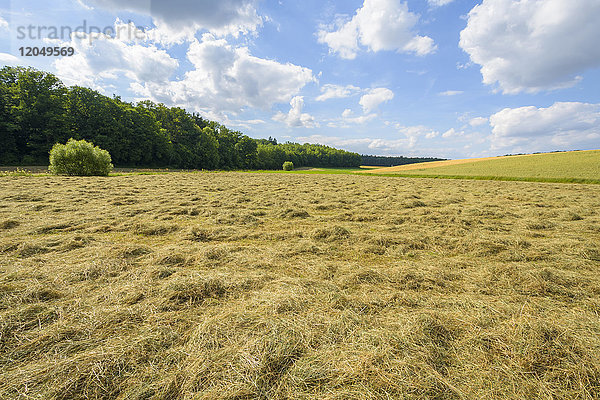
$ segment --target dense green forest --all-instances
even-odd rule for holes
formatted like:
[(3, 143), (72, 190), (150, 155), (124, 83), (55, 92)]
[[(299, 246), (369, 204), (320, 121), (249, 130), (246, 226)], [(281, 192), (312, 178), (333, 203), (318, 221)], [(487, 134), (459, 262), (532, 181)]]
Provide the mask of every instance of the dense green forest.
[(400, 156), (396, 157), (388, 156), (380, 156), (362, 155), (362, 165), (371, 166), (377, 166), (388, 167), (400, 165), (419, 163), (425, 162), (438, 161), (442, 161), (446, 159), (435, 158), (419, 157), (406, 157)]
[(355, 167), (361, 165), (362, 157), (358, 154), (321, 145), (288, 143), (280, 144), (273, 138), (256, 140), (180, 108), (144, 101), (134, 104), (122, 101), (119, 97), (108, 97), (88, 88), (76, 86), (66, 87), (55, 75), (30, 68), (14, 67), (5, 67), (0, 70), (0, 165), (47, 165), (49, 151), (56, 142), (65, 143), (69, 138), (84, 139), (110, 152), (115, 166), (167, 167), (193, 169), (281, 169), (284, 161), (292, 161), (296, 167), (306, 166), (321, 167)]

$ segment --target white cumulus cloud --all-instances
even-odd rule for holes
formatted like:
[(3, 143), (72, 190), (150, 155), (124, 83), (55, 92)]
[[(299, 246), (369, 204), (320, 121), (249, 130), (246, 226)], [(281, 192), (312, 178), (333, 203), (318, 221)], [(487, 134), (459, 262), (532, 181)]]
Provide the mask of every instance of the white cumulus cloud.
[(521, 92), (536, 92), (574, 86), (581, 78), (576, 74), (600, 65), (600, 47), (597, 42), (600, 35), (600, 25), (598, 21), (600, 14), (600, 0), (484, 0), (481, 4), (476, 6), (469, 12), (467, 25), (460, 35), (460, 47), (469, 54), (471, 61), (481, 66), (481, 72), (484, 84), (497, 85), (505, 94), (513, 94)]
[(6, 53), (0, 53), (0, 65), (18, 65), (20, 61), (19, 58), (13, 55)]
[(414, 141), (420, 137), (424, 137), (427, 139), (431, 139), (437, 137), (440, 133), (423, 125), (413, 126), (404, 126), (400, 124), (396, 124), (395, 127), (397, 130), (405, 136), (412, 139)]
[(394, 98), (394, 93), (390, 89), (384, 88), (376, 88), (368, 90), (367, 94), (363, 95), (360, 99), (359, 103), (363, 108), (366, 113), (370, 112), (376, 108), (382, 103), (390, 100)]
[(457, 131), (453, 128), (451, 128), (443, 133), (441, 136), (444, 138), (449, 138), (459, 136), (461, 136), (465, 133), (461, 131)]
[(506, 108), (490, 117), (490, 123), (492, 127), (492, 145), (494, 149), (509, 148), (518, 151), (522, 149), (529, 152), (540, 151), (563, 150), (578, 148), (600, 148), (600, 104), (594, 104), (575, 102), (558, 102), (547, 108), (540, 108), (532, 106), (516, 108)]
[[(121, 40), (102, 34), (93, 34), (92, 39), (89, 34), (73, 33), (71, 41), (67, 44), (75, 49), (75, 56), (56, 59), (55, 64), (57, 75), (68, 85), (76, 84), (96, 87), (101, 79), (108, 78), (115, 78), (122, 74), (133, 81), (163, 83), (174, 73), (178, 66), (178, 61), (170, 56), (166, 51), (159, 49), (153, 45), (144, 45), (124, 35)], [(115, 31), (121, 30), (128, 25), (116, 21), (115, 26)]]
[(414, 32), (414, 28), (419, 20), (419, 16), (409, 11), (407, 4), (397, 0), (364, 0), (363, 5), (350, 20), (344, 21), (340, 20), (335, 24), (337, 29), (321, 29), (318, 33), (318, 41), (329, 46), (331, 52), (339, 54), (341, 58), (352, 59), (356, 57), (361, 45), (373, 52), (385, 50), (394, 50), (400, 52), (412, 52), (420, 56), (432, 53), (437, 49), (433, 40), (427, 36), (420, 36)]
[(319, 101), (325, 101), (329, 99), (338, 98), (344, 98), (349, 97), (360, 92), (361, 90), (360, 88), (352, 85), (348, 85), (344, 86), (331, 84), (326, 84), (321, 87), (321, 95), (314, 100)]
[(253, 56), (247, 47), (235, 47), (223, 39), (218, 39), (209, 34), (204, 34), (201, 41), (193, 40), (186, 55), (195, 68), (186, 73), (181, 80), (161, 83), (150, 82), (137, 87), (138, 95), (169, 104), (175, 104), (198, 112), (210, 110), (216, 113), (230, 112), (235, 114), (247, 107), (269, 110), (275, 103), (287, 103), (307, 84), (316, 80), (310, 69), (289, 63), (282, 63)]
[(487, 119), (489, 118), (481, 117), (476, 117), (469, 120), (469, 125), (471, 125), (473, 127), (481, 126), (487, 124), (489, 120)]
[(350, 128), (356, 125), (364, 124), (368, 122), (377, 118), (377, 114), (373, 113), (355, 116), (351, 109), (345, 109), (342, 113), (340, 118), (331, 119), (327, 124), (328, 127), (335, 128)]
[(273, 116), (273, 120), (283, 122), (290, 127), (300, 127), (311, 128), (317, 126), (314, 119), (310, 114), (306, 113), (302, 113), (304, 105), (304, 100), (302, 96), (295, 96), (290, 102), (290, 111), (286, 114), (279, 112)]
[(373, 113), (354, 117), (351, 109), (345, 109), (342, 113), (342, 121), (344, 127), (348, 127), (348, 124), (363, 124), (376, 118), (378, 115)]
[[(172, 79), (180, 63), (164, 50), (157, 47), (150, 35), (131, 41), (126, 35), (120, 40), (104, 35), (96, 35), (91, 41), (89, 35), (79, 35), (67, 43), (76, 49), (75, 56), (56, 59), (55, 66), (57, 75), (68, 85), (78, 84), (99, 90), (118, 80), (128, 79), (130, 90), (137, 95), (137, 99), (147, 99), (173, 106), (180, 106), (221, 122), (229, 121), (228, 113), (237, 114), (248, 108), (270, 109), (275, 103), (288, 103), (306, 84), (316, 81), (311, 70), (289, 63), (282, 63), (253, 56), (247, 47), (230, 45), (225, 39), (218, 39), (211, 34), (204, 34), (201, 41), (194, 39), (189, 45), (186, 55), (193, 67), (178, 80)], [(115, 28), (126, 25), (117, 20)]]

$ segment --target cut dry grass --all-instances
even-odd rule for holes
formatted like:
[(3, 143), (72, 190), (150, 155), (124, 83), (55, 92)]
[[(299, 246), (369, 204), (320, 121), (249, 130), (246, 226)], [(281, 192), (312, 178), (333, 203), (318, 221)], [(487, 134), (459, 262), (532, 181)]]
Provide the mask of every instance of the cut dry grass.
[(0, 176), (0, 399), (340, 399), (600, 399), (600, 186), (592, 185), (389, 178), (373, 176), (226, 173), (171, 174), (85, 178), (42, 176)]

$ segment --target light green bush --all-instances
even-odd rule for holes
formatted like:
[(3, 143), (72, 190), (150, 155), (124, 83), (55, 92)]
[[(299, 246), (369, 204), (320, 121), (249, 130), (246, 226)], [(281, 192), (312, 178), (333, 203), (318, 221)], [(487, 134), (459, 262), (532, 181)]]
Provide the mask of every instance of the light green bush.
[(58, 175), (97, 176), (107, 176), (113, 168), (111, 161), (111, 157), (108, 151), (101, 149), (91, 143), (84, 140), (76, 140), (72, 138), (65, 144), (56, 143), (50, 151), (50, 164), (49, 168), (50, 172)]
[(286, 171), (290, 171), (294, 169), (294, 165), (293, 162), (289, 161), (287, 161), (283, 163), (283, 170)]

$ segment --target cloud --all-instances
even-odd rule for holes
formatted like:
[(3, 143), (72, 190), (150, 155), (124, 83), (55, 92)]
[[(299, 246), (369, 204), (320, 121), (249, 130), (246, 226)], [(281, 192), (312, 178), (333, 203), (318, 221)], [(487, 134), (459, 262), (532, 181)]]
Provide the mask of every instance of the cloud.
[(453, 128), (451, 128), (443, 133), (441, 136), (443, 137), (441, 138), (449, 138), (459, 136), (463, 136), (464, 134), (465, 133), (461, 131), (457, 131)]
[(382, 103), (390, 100), (394, 98), (394, 93), (390, 90), (386, 88), (376, 88), (368, 90), (367, 94), (363, 95), (360, 100), (359, 103), (363, 108), (366, 113), (370, 112), (376, 108)]
[(358, 38), (359, 40), (358, 26), (354, 20), (345, 23), (340, 20), (337, 21), (336, 26), (338, 26), (337, 30), (330, 32), (321, 29), (318, 33), (318, 42), (329, 46), (330, 53), (338, 53), (339, 56), (345, 59), (354, 59), (356, 56), (359, 49)]
[(416, 139), (411, 137), (395, 139), (377, 138), (347, 138), (332, 136), (312, 135), (304, 137), (297, 137), (296, 140), (301, 143), (312, 143), (326, 145), (334, 147), (346, 149), (364, 154), (377, 154), (394, 152), (397, 153), (405, 153), (413, 149), (416, 143)]
[(0, 53), (0, 65), (13, 65), (11, 66), (17, 65), (20, 63), (20, 59), (17, 57), (13, 55), (6, 53)]
[(94, 8), (90, 6), (89, 5), (84, 3), (84, 0), (76, 0), (77, 4), (86, 10), (93, 10)]
[(394, 140), (384, 139), (374, 139), (369, 143), (368, 148), (374, 150), (382, 151), (386, 152), (395, 151), (405, 151), (414, 148), (416, 141), (413, 137), (409, 137), (406, 139), (398, 139)]
[(536, 92), (573, 86), (582, 79), (575, 74), (600, 65), (600, 47), (597, 42), (600, 35), (600, 25), (597, 20), (600, 13), (600, 2), (596, 0), (547, 0), (543, 1), (485, 0), (481, 4), (476, 6), (469, 12), (467, 25), (460, 35), (460, 47), (469, 55), (472, 62), (480, 65), (483, 82), (488, 85), (497, 85), (504, 94), (515, 94), (521, 92)]
[(322, 94), (315, 99), (317, 101), (325, 101), (329, 99), (338, 98), (344, 98), (349, 97), (360, 92), (361, 90), (360, 88), (352, 85), (343, 86), (331, 84), (325, 84), (321, 89)]
[(407, 137), (412, 138), (415, 140), (420, 137), (424, 137), (430, 139), (437, 137), (440, 133), (427, 127), (422, 125), (414, 126), (404, 126), (400, 124), (396, 124), (395, 127), (398, 131)]
[(370, 51), (375, 52), (386, 50), (409, 53), (414, 53), (421, 56), (432, 53), (437, 49), (431, 37), (417, 35), (412, 31), (419, 20), (419, 16), (410, 12), (406, 3), (402, 3), (398, 0), (364, 0), (362, 8), (358, 9), (351, 20), (339, 20), (333, 25), (338, 29), (330, 30), (334, 27), (318, 30), (318, 41), (329, 46), (330, 52), (339, 54), (341, 58), (354, 59), (360, 49), (359, 43)]
[[(255, 124), (256, 125), (263, 124), (267, 123), (263, 120), (257, 119), (248, 120), (244, 120), (232, 119), (225, 118), (222, 122), (224, 125), (232, 127), (236, 127), (242, 129), (249, 130), (254, 129)], [(216, 119), (218, 118), (212, 118), (214, 119), (212, 120)]]
[(449, 4), (455, 0), (428, 0), (428, 4), (431, 6), (436, 7), (440, 7)]
[(333, 136), (311, 135), (312, 136), (298, 137), (295, 140), (301, 143), (312, 143), (326, 145), (340, 148), (344, 148), (363, 153), (370, 151), (382, 151), (386, 152), (391, 151), (404, 151), (414, 146), (410, 138), (402, 139), (365, 138), (346, 138)]
[(236, 36), (240, 34), (255, 31), (257, 27), (262, 24), (262, 18), (256, 13), (256, 0), (222, 0), (218, 1), (208, 0), (131, 0), (127, 1), (117, 0), (84, 0), (85, 4), (95, 6), (114, 11), (122, 10), (151, 16), (158, 27), (163, 29), (163, 32), (177, 32), (204, 29), (208, 30), (215, 34), (223, 36), (229, 34)]
[(348, 127), (348, 124), (363, 124), (376, 118), (377, 116), (378, 115), (373, 113), (356, 117), (351, 116), (353, 115), (352, 110), (348, 109), (345, 109), (342, 113), (342, 121), (345, 127)]
[(201, 41), (195, 40), (190, 44), (187, 55), (194, 68), (186, 73), (181, 80), (170, 82), (150, 82), (136, 88), (139, 95), (158, 101), (181, 106), (187, 108), (191, 111), (222, 113), (226, 112), (239, 113), (246, 107), (268, 110), (276, 103), (287, 103), (308, 83), (316, 81), (310, 69), (289, 63), (285, 64), (251, 55), (248, 48), (232, 46), (225, 39), (217, 39), (209, 34), (204, 34)]
[(449, 91), (440, 92), (439, 95), (442, 96), (454, 96), (459, 95), (464, 93), (463, 91), (453, 90), (447, 90)]
[(9, 29), (9, 25), (7, 21), (2, 17), (0, 15), (0, 30), (4, 29), (7, 30)]
[(296, 141), (303, 143), (312, 143), (326, 145), (330, 146), (347, 147), (359, 145), (367, 145), (373, 141), (373, 139), (366, 138), (352, 139), (332, 136), (314, 135), (306, 136), (296, 137)]
[(353, 116), (353, 111), (350, 109), (345, 109), (342, 113), (340, 118), (329, 119), (327, 125), (328, 127), (335, 128), (350, 128), (356, 125), (364, 124), (368, 122), (377, 118), (377, 114), (373, 113), (364, 115), (357, 116)]
[(155, 20), (156, 27), (152, 29), (146, 30), (147, 37), (152, 41), (168, 47), (174, 44), (182, 44), (187, 41), (194, 41), (198, 26), (178, 26), (173, 28), (170, 26)]
[(283, 122), (290, 127), (300, 127), (311, 128), (317, 126), (314, 120), (314, 117), (307, 113), (301, 113), (304, 105), (304, 101), (302, 96), (295, 96), (290, 102), (290, 111), (286, 114), (279, 112), (273, 116), (273, 120)]
[(476, 117), (471, 119), (470, 118), (469, 125), (471, 125), (473, 127), (481, 126), (487, 124), (489, 120), (487, 119), (489, 118), (480, 117)]
[(326, 84), (321, 89), (322, 94), (315, 99), (318, 101), (324, 101), (333, 98), (345, 98), (360, 93), (364, 93), (360, 98), (359, 103), (362, 107), (365, 115), (356, 117), (352, 117), (352, 109), (344, 109), (341, 120), (331, 120), (328, 127), (349, 127), (349, 124), (362, 124), (367, 122), (376, 118), (378, 114), (372, 113), (381, 103), (388, 101), (394, 98), (394, 93), (390, 90), (386, 88), (362, 89), (352, 85), (342, 86), (338, 85)]
[[(138, 100), (147, 99), (173, 106), (181, 106), (223, 123), (230, 120), (227, 113), (238, 114), (248, 107), (269, 110), (275, 103), (288, 103), (306, 84), (316, 81), (311, 70), (289, 63), (282, 63), (252, 56), (247, 47), (230, 45), (225, 39), (218, 39), (210, 34), (204, 34), (201, 41), (195, 39), (190, 43), (186, 55), (193, 67), (177, 80), (171, 80), (180, 63), (164, 50), (157, 48), (150, 36), (142, 36), (142, 39), (131, 40), (125, 37), (120, 40), (96, 33), (92, 41), (89, 35), (79, 35), (66, 44), (75, 47), (75, 56), (57, 59), (54, 64), (58, 76), (68, 85), (76, 84), (91, 87), (100, 91), (110, 83), (124, 79), (129, 80), (129, 89), (136, 95)], [(126, 25), (117, 20), (115, 27)]]
[[(418, 141), (423, 138), (428, 139), (432, 139), (439, 136), (439, 132), (422, 125), (414, 126), (404, 126), (397, 123), (392, 126), (397, 130), (397, 134), (390, 138), (375, 138), (371, 137), (355, 138), (347, 138), (334, 136), (314, 135), (295, 138), (297, 141), (321, 144), (347, 149), (364, 154), (407, 154), (412, 153), (416, 150)], [(423, 151), (423, 147), (419, 145), (418, 150)], [(346, 116), (350, 116), (350, 112), (345, 112)]]
[(506, 108), (490, 117), (490, 123), (492, 127), (492, 149), (509, 148), (531, 152), (540, 151), (563, 150), (578, 148), (597, 148), (600, 141), (600, 104), (594, 104), (574, 102), (558, 102), (547, 108), (538, 108), (533, 106), (516, 108)]
[[(178, 61), (170, 56), (166, 51), (159, 49), (153, 45), (144, 45), (124, 35), (120, 40), (101, 34), (88, 35), (80, 32), (72, 34), (71, 41), (67, 44), (75, 49), (75, 56), (58, 58), (54, 63), (57, 74), (68, 85), (76, 84), (95, 87), (103, 78), (114, 78), (123, 75), (133, 81), (163, 83), (174, 73), (178, 66)], [(127, 25), (117, 20), (115, 24), (115, 30), (118, 31)]]
[(364, 115), (356, 117), (345, 118), (343, 122), (354, 124), (363, 124), (377, 118), (377, 114), (366, 114), (368, 115)]

